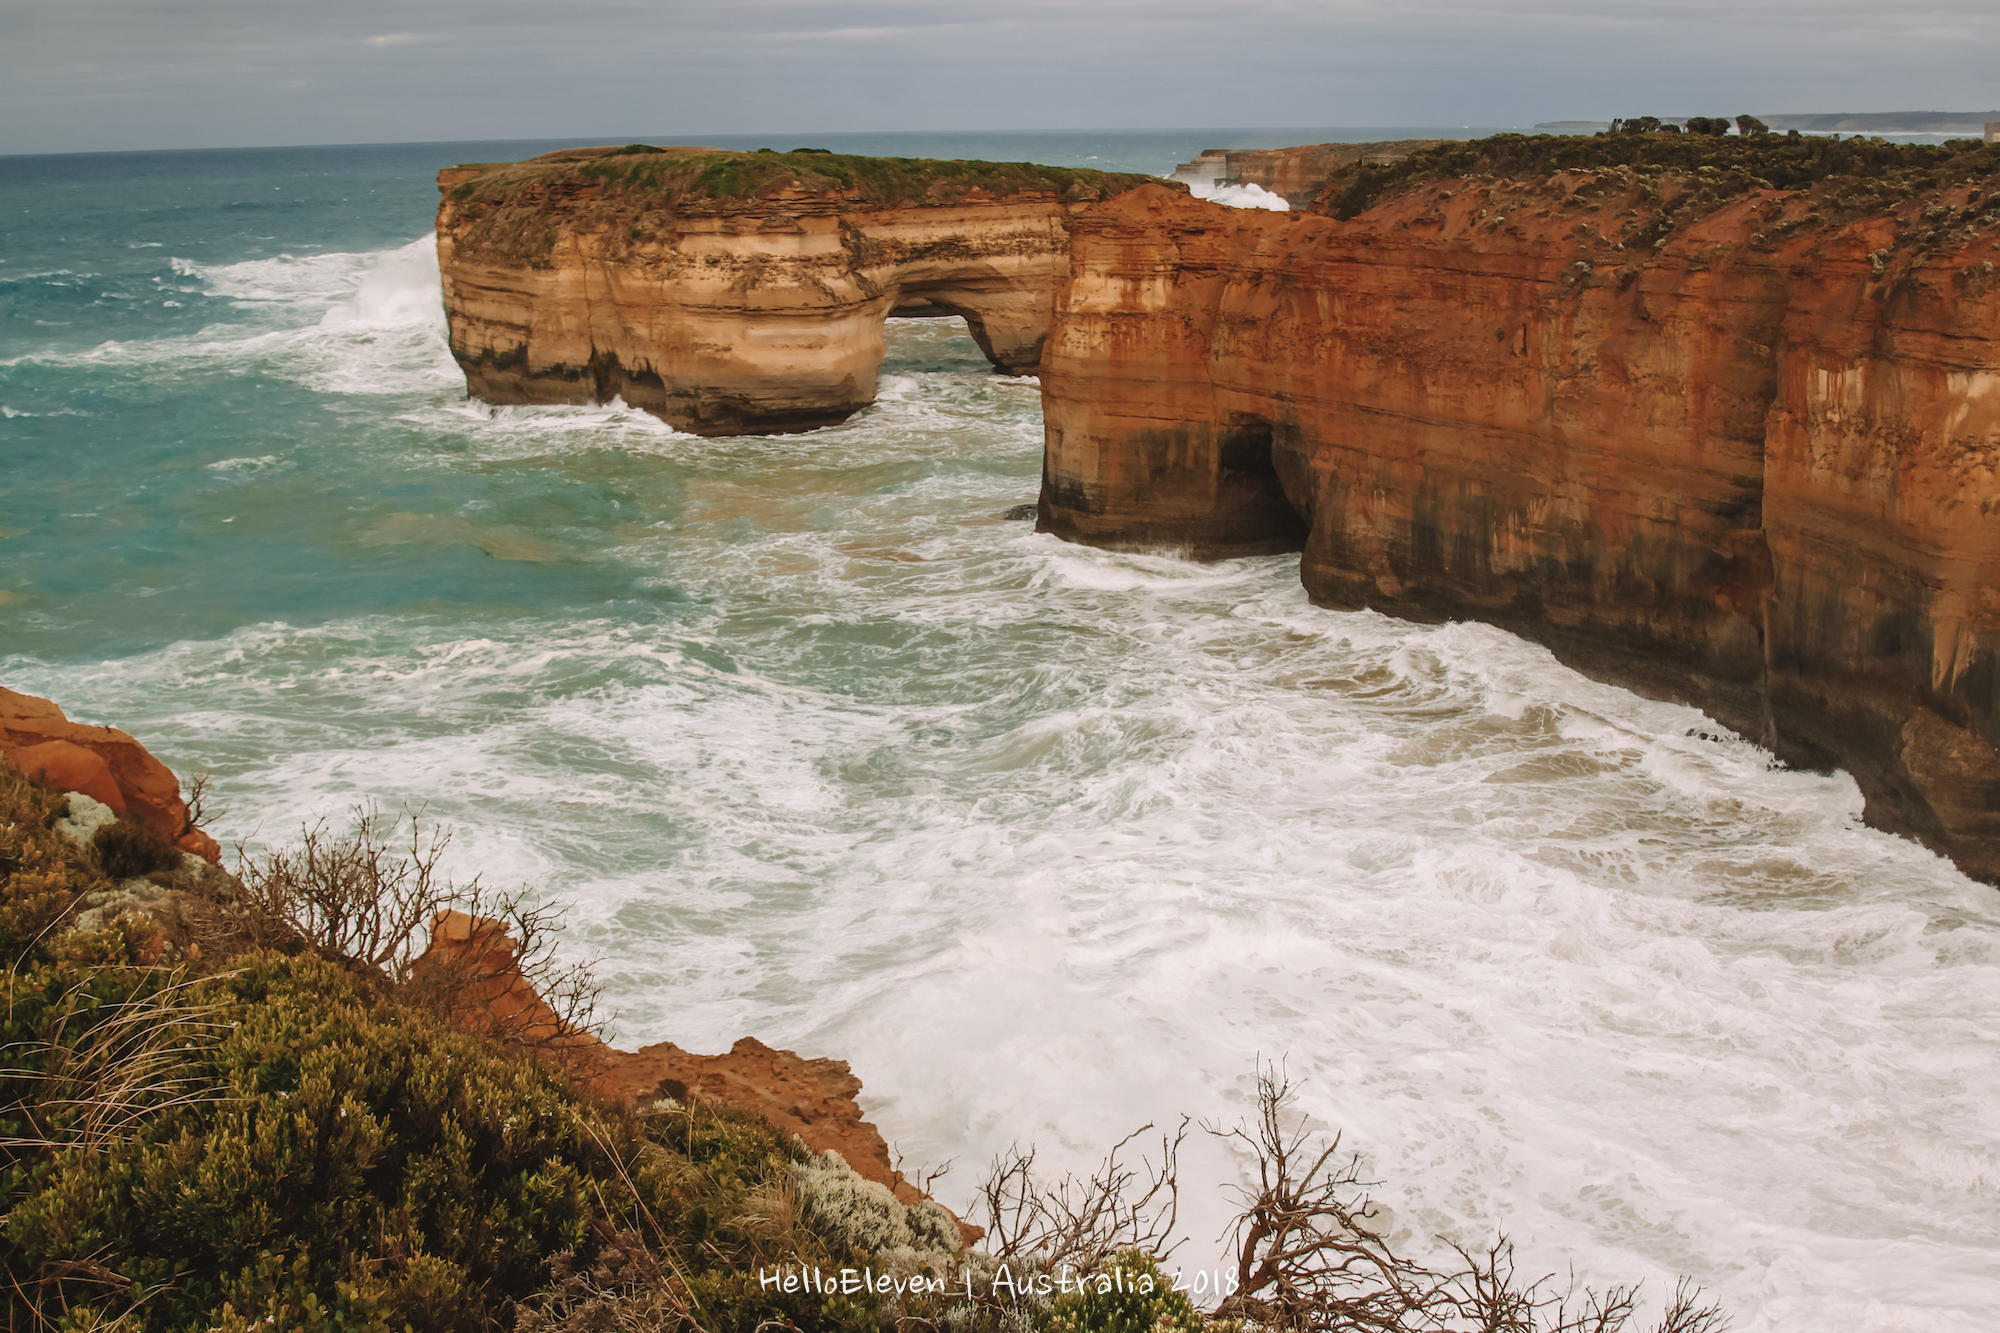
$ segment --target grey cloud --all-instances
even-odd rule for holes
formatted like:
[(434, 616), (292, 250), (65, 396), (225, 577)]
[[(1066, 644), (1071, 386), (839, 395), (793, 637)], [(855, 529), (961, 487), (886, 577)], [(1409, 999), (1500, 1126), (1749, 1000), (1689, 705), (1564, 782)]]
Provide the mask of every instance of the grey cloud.
[(1989, 69), (2000, 44), (2000, 9), (1986, 0), (1920, 0), (1897, 7), (1846, 0), (1721, 3), (1717, 0), (1552, 0), (1510, 5), (1457, 0), (1023, 0), (1000, 7), (954, 0), (547, 0), (37, 0), (0, 0), (0, 152), (268, 143), (881, 130), (1221, 125), (1500, 125), (1615, 115), (1988, 107), (2000, 99)]

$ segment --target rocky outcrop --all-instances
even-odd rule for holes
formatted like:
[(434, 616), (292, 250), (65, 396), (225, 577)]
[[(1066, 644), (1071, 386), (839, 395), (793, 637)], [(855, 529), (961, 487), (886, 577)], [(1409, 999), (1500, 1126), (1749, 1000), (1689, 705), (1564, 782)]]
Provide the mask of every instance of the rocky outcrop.
[(1293, 208), (1306, 208), (1336, 172), (1358, 164), (1381, 165), (1399, 161), (1445, 140), (1408, 140), (1357, 143), (1332, 143), (1263, 150), (1247, 149), (1208, 149), (1175, 169), (1174, 179), (1199, 187), (1254, 185), (1283, 196)]
[[(863, 1086), (843, 1060), (801, 1057), (747, 1037), (737, 1041), (726, 1055), (699, 1055), (664, 1041), (629, 1052), (613, 1048), (591, 1032), (564, 1022), (521, 973), (518, 947), (501, 922), (449, 910), (433, 921), (430, 946), (413, 966), (418, 981), (449, 992), (449, 1001), (441, 1006), (466, 1025), (533, 1045), (557, 1055), (577, 1079), (601, 1096), (630, 1105), (669, 1095), (677, 1101), (704, 1100), (751, 1111), (781, 1133), (796, 1135), (815, 1153), (835, 1151), (862, 1177), (887, 1187), (902, 1203), (913, 1204), (927, 1197), (897, 1170), (879, 1130), (864, 1119), (855, 1097)], [(967, 1245), (984, 1232), (960, 1223)]]
[[(2000, 289), (1993, 178), (1885, 189), (1853, 180), (1785, 190), (1746, 174), (1609, 167), (1508, 177), (1407, 178), (1351, 219), (1235, 212), (1149, 188), (1081, 212), (1071, 221), (1073, 274), (1060, 292), (1043, 376), (1048, 441), (1039, 526), (1073, 540), (1212, 556), (1302, 548), (1301, 576), (1315, 602), (1419, 618), (1478, 617), (1539, 640), (1582, 670), (1697, 705), (1791, 761), (1847, 767), (1863, 788), (1870, 823), (1920, 838), (1989, 882), (2000, 872)], [(1357, 198), (1355, 182), (1333, 182), (1317, 207)]]
[(219, 865), (220, 849), (213, 837), (194, 826), (177, 777), (134, 739), (118, 729), (71, 723), (57, 704), (0, 687), (0, 754), (26, 775), (59, 790), (81, 792), (108, 807), (118, 818), (146, 825), (180, 849)]
[(836, 423), (873, 401), (888, 315), (961, 315), (993, 365), (1011, 374), (1034, 374), (1039, 366), (1052, 295), (1067, 267), (1065, 217), (1072, 208), (1127, 190), (1149, 178), (1023, 165), (858, 158), (819, 153), (742, 153), (635, 146), (564, 151), (521, 163), (441, 171), (437, 242), (451, 346), (472, 394), (498, 404), (596, 402), (618, 397), (684, 430), (707, 435), (796, 431)]

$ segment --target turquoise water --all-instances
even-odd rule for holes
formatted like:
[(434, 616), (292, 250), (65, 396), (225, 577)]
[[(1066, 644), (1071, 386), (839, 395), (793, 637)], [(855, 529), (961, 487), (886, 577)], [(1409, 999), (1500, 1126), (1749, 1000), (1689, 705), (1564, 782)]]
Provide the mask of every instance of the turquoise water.
[[(721, 1050), (742, 1034), (854, 1063), (870, 1113), (912, 1161), (959, 1161), (941, 1193), (962, 1203), (984, 1159), (1017, 1138), (1074, 1167), (1144, 1120), (1241, 1113), (1256, 1058), (1286, 1057), (1315, 1123), (1346, 1129), (1413, 1247), (1507, 1229), (1530, 1269), (1663, 1284), (1689, 1271), (1730, 1302), (1740, 1330), (1988, 1329), (2000, 1314), (2000, 994), (1994, 895), (1919, 848), (1861, 827), (1847, 778), (1784, 772), (1695, 713), (1580, 679), (1533, 646), (1479, 625), (1418, 626), (1307, 607), (1288, 558), (1200, 565), (1065, 546), (1001, 515), (1035, 495), (1041, 455), (1037, 386), (994, 376), (954, 322), (896, 321), (881, 401), (843, 426), (802, 436), (701, 441), (620, 406), (501, 410), (470, 401), (444, 347), (428, 231), (438, 165), (523, 156), (556, 144), (477, 144), (0, 159), (0, 682), (135, 732), (178, 770), (215, 769), (225, 838), (257, 846), (364, 799), (423, 805), (454, 828), (453, 869), (569, 905), (568, 952), (601, 960), (623, 1040)], [(1175, 135), (967, 136), (771, 142), (1167, 170), (1201, 148), (1251, 142), (1224, 130)], [(1212, 1256), (1239, 1161), (1207, 1142), (1188, 1156), (1189, 1257)]]

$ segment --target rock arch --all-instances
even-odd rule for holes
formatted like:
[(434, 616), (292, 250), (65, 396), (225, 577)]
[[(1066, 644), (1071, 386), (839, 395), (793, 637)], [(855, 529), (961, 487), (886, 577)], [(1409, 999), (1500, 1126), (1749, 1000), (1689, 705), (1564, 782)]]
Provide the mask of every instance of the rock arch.
[[(452, 168), (440, 174), (439, 259), (451, 347), (473, 394), (496, 403), (582, 403), (619, 397), (689, 432), (713, 435), (799, 431), (836, 423), (873, 401), (884, 349), (883, 320), (898, 312), (959, 314), (995, 368), (1014, 375), (1038, 372), (1056, 288), (1068, 270), (1067, 214), (1075, 207), (1133, 187), (1148, 178), (1008, 164), (915, 162), (727, 154), (701, 149), (648, 150), (669, 160), (647, 177), (622, 162), (638, 145), (622, 149), (578, 150), (494, 168)], [(783, 167), (756, 189), (728, 195), (724, 184)], [(682, 158), (694, 187), (722, 193), (694, 194), (672, 173)], [(844, 186), (812, 173), (836, 168), (848, 174)]]

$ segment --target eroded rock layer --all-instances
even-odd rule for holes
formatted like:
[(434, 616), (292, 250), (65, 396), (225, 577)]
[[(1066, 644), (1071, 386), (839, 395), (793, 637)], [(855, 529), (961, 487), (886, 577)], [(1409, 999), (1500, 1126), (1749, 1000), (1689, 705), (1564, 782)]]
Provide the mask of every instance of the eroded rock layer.
[(1126, 190), (1148, 178), (1023, 165), (857, 158), (821, 153), (742, 153), (635, 146), (564, 151), (523, 163), (443, 170), (437, 239), (451, 347), (473, 394), (495, 403), (586, 403), (620, 397), (684, 430), (709, 435), (795, 431), (836, 423), (872, 401), (884, 348), (882, 321), (889, 315), (962, 315), (991, 362), (1010, 374), (1034, 374), (1039, 365), (1052, 295), (1067, 266), (1064, 217), (1071, 208)]
[[(452, 998), (438, 1006), (463, 1025), (533, 1045), (559, 1060), (579, 1084), (616, 1103), (645, 1105), (662, 1096), (727, 1104), (756, 1114), (782, 1134), (795, 1135), (814, 1152), (835, 1151), (862, 1177), (882, 1185), (907, 1205), (928, 1197), (896, 1167), (878, 1129), (865, 1119), (855, 1098), (863, 1086), (845, 1061), (774, 1049), (751, 1037), (740, 1038), (726, 1054), (698, 1055), (665, 1041), (630, 1052), (611, 1047), (593, 1032), (566, 1023), (521, 972), (518, 944), (500, 921), (444, 910), (432, 920), (430, 945), (412, 968), (419, 981), (443, 987)], [(965, 1243), (973, 1243), (984, 1231), (959, 1222)]]
[[(2000, 210), (1979, 172), (1921, 178), (1886, 197), (1850, 180), (1787, 190), (1748, 175), (1610, 166), (1513, 179), (1492, 176), (1402, 180), (1352, 218), (1236, 212), (1150, 188), (1078, 213), (1043, 374), (1048, 438), (1040, 526), (1072, 540), (1213, 556), (1302, 548), (1301, 578), (1317, 603), (1422, 618), (1478, 617), (1537, 639), (1582, 670), (1697, 705), (1791, 761), (1847, 767), (1861, 784), (1871, 824), (1916, 836), (1982, 878), (2000, 881), (2000, 486)], [(1319, 206), (1357, 199), (1355, 181), (1334, 181)]]
[(73, 723), (54, 702), (0, 687), (0, 755), (28, 776), (59, 790), (78, 791), (106, 805), (118, 817), (145, 825), (182, 850), (219, 864), (220, 845), (195, 824), (176, 776), (131, 736), (114, 728)]

